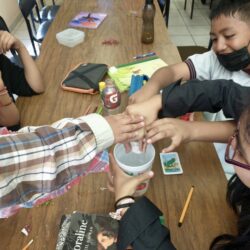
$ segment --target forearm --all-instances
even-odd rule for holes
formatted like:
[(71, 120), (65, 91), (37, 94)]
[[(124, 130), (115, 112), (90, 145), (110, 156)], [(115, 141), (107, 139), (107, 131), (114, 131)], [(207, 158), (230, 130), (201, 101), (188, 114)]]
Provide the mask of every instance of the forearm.
[[(148, 85), (152, 83), (153, 84), (157, 86), (158, 91), (162, 89), (172, 83), (180, 79), (184, 81), (189, 80), (190, 76), (189, 70), (187, 65), (183, 62), (177, 64), (164, 67), (157, 70), (151, 77), (149, 81)], [(146, 83), (145, 88), (147, 85)]]
[(5, 126), (10, 127), (8, 126), (13, 126), (19, 123), (19, 118), (20, 120), (19, 113), (19, 112), (16, 106), (13, 102), (6, 89), (3, 84), (0, 84), (0, 89), (1, 87), (0, 94), (0, 126)]
[(20, 120), (19, 112), (15, 104), (15, 103), (12, 102), (10, 105), (4, 107), (0, 107), (0, 127), (3, 126), (4, 126), (8, 127), (13, 126), (18, 124)]
[(29, 54), (27, 50), (23, 44), (20, 44), (19, 49), (18, 47), (17, 51), (21, 60), (23, 64), (25, 76), (27, 81), (32, 89), (37, 93), (41, 93), (44, 92), (45, 89), (42, 77), (40, 72), (35, 62)]
[(186, 142), (194, 141), (215, 142), (227, 143), (228, 139), (234, 132), (236, 128), (236, 122), (234, 121), (209, 122), (200, 122), (196, 121), (194, 122), (187, 122), (187, 137), (188, 135)]
[(239, 85), (230, 80), (206, 80), (208, 81), (191, 80), (184, 84), (180, 85), (180, 82), (173, 83), (163, 90), (162, 97), (162, 111), (159, 116), (166, 117), (176, 117), (184, 114), (188, 112), (201, 111), (206, 111), (215, 113), (222, 109), (226, 117), (231, 118), (238, 119), (242, 109), (249, 103), (250, 88)]
[[(50, 126), (32, 127), (26, 127), (18, 131), (18, 134), (11, 134), (7, 136), (0, 137), (0, 146), (1, 150), (0, 157), (1, 166), (3, 166), (2, 171), (8, 181), (8, 185), (0, 186), (0, 208), (21, 203), (29, 200), (33, 194), (44, 193), (49, 193), (58, 189), (67, 184), (77, 177), (86, 175), (94, 172), (103, 171), (108, 163), (107, 156), (103, 155), (93, 161), (94, 157), (99, 153), (102, 147), (110, 146), (113, 141), (103, 142), (99, 143), (100, 138), (97, 139), (89, 124), (89, 120), (85, 122), (84, 117), (76, 119), (64, 119)], [(14, 192), (16, 184), (21, 192)], [(99, 126), (103, 125), (101, 122)], [(13, 181), (15, 184), (13, 187)], [(11, 167), (12, 171), (9, 170)]]
[(159, 69), (154, 73), (146, 84), (139, 90), (133, 94), (130, 98), (130, 103), (139, 103), (145, 101), (146, 101), (151, 97), (157, 94), (159, 94), (159, 91), (163, 88), (167, 86), (171, 83), (176, 81), (180, 79), (184, 80), (188, 80), (190, 77), (189, 67), (183, 62), (178, 64), (163, 67)]

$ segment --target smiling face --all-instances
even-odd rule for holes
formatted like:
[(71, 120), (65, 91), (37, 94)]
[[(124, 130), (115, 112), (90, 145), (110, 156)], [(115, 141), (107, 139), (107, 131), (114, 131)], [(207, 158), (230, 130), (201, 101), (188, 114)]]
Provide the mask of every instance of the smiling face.
[(249, 54), (250, 52), (250, 23), (241, 20), (237, 14), (233, 16), (226, 16), (222, 14), (211, 21), (211, 29), (210, 36), (213, 43), (212, 47), (216, 54), (226, 54), (231, 53), (244, 47), (247, 47)]

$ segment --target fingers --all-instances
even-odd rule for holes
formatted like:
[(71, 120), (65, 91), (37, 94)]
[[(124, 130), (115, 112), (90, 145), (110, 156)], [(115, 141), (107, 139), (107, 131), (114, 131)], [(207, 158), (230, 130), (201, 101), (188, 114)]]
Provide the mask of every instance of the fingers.
[(167, 134), (167, 130), (163, 129), (163, 131), (161, 127), (155, 127), (151, 129), (147, 132), (146, 140), (147, 138), (147, 143), (153, 143), (162, 139), (165, 138), (169, 137), (168, 132)]
[(136, 115), (132, 115), (120, 114), (116, 116), (117, 122), (122, 126), (121, 129), (122, 132), (128, 132), (135, 131), (145, 126), (144, 119), (144, 117), (142, 116)]
[(140, 140), (139, 143), (139, 148), (141, 152), (146, 152), (147, 143), (146, 140), (142, 139), (144, 140)]
[(171, 143), (169, 147), (168, 145), (168, 147), (163, 149), (162, 152), (165, 153), (171, 152), (175, 150), (176, 148), (176, 147), (180, 146), (174, 143)]
[(152, 178), (154, 175), (153, 171), (149, 171), (147, 172), (146, 172), (142, 174), (135, 177), (134, 178), (135, 183), (136, 181), (136, 186), (143, 182), (144, 182)]
[(125, 143), (124, 145), (126, 153), (132, 152), (131, 151), (132, 148), (130, 143)]
[(13, 45), (15, 41), (15, 38), (9, 33), (10, 32), (4, 31), (0, 33), (0, 49), (2, 53), (6, 53)]

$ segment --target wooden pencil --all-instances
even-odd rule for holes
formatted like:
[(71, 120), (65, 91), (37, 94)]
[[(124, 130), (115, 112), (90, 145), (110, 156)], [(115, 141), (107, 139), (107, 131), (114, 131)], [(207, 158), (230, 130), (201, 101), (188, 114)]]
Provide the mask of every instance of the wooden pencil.
[(22, 250), (27, 250), (32, 243), (33, 243), (33, 239), (29, 241), (28, 244), (23, 247)]
[(180, 228), (182, 224), (186, 213), (191, 200), (192, 195), (194, 190), (194, 186), (192, 186), (188, 194), (188, 197), (187, 198), (181, 214), (178, 224), (178, 225)]

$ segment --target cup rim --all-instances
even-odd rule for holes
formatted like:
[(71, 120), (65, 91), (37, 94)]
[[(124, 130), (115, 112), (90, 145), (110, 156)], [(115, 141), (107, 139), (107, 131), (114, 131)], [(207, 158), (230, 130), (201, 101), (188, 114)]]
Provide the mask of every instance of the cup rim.
[[(123, 144), (117, 143), (115, 146), (113, 151), (114, 157), (120, 167), (126, 171), (135, 172), (140, 172), (145, 171), (151, 169), (153, 161), (154, 161), (155, 157), (155, 149), (153, 145), (151, 144), (148, 145), (148, 147), (151, 147), (153, 151), (152, 154), (152, 159), (145, 164), (140, 165), (136, 166), (136, 171), (135, 170), (135, 166), (130, 166), (126, 165), (118, 160), (115, 153), (118, 148), (122, 146), (123, 146)], [(149, 165), (146, 169), (145, 165)]]

